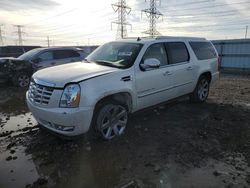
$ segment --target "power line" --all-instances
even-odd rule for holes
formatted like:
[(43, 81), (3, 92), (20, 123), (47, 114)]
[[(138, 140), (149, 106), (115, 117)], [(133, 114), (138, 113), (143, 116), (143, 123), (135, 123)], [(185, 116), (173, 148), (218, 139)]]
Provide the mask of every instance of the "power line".
[(149, 19), (149, 28), (148, 30), (143, 32), (144, 33), (150, 35), (152, 37), (159, 35), (161, 34), (156, 30), (156, 20), (160, 18), (160, 17), (164, 15), (158, 10), (157, 11), (156, 5), (157, 7), (157, 1), (160, 5), (161, 1), (162, 0), (150, 0), (150, 8), (142, 10), (142, 12), (144, 12)]
[(128, 23), (126, 19), (126, 15), (130, 14), (131, 10), (131, 8), (126, 5), (126, 0), (117, 0), (119, 1), (115, 4), (112, 4), (112, 9), (113, 7), (114, 12), (118, 13), (118, 20), (113, 22), (111, 22), (111, 30), (112, 28), (112, 24), (117, 24), (117, 34), (116, 38), (119, 39), (119, 38), (123, 38), (127, 37), (127, 30), (126, 26), (129, 25), (132, 27), (131, 24)]
[[(235, 5), (250, 4), (249, 0), (248, 2), (244, 2), (230, 3), (226, 3), (220, 4), (210, 5), (199, 7), (187, 8), (183, 9), (179, 9), (179, 11), (185, 11), (196, 10), (200, 10), (209, 8), (213, 8), (225, 6)], [(174, 12), (178, 11), (178, 9), (170, 10), (166, 8), (163, 8), (163, 10), (167, 10), (169, 12)], [(182, 6), (178, 6), (176, 7), (180, 7)]]
[(76, 8), (63, 12), (60, 13), (52, 16), (51, 17), (47, 17), (47, 18), (36, 21), (31, 22), (27, 24), (25, 24), (25, 26), (30, 25), (35, 25), (35, 24), (49, 20), (51, 20), (53, 18), (61, 16), (72, 12), (78, 9), (79, 8)]

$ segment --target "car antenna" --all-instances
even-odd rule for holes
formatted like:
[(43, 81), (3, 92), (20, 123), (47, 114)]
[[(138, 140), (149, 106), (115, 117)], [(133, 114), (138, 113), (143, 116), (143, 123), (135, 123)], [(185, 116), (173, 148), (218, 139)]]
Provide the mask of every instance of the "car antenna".
[(137, 41), (141, 41), (141, 38), (139, 37), (138, 36)]

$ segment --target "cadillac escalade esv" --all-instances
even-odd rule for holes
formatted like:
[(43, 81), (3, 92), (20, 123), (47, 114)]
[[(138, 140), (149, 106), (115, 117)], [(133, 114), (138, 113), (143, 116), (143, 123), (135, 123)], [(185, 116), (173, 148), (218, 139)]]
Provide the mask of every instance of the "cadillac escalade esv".
[(216, 50), (211, 42), (203, 38), (179, 37), (159, 37), (148, 39), (125, 39), (118, 41), (110, 42), (99, 47), (82, 62), (58, 66), (38, 71), (33, 76), (26, 96), (28, 106), (38, 123), (42, 126), (56, 133), (68, 136), (78, 135), (86, 132), (91, 129), (105, 139), (111, 139), (124, 133), (128, 120), (128, 114), (187, 94), (190, 96), (190, 100), (194, 102), (204, 102), (208, 97), (210, 85), (219, 78), (218, 64), (219, 66), (218, 55)]

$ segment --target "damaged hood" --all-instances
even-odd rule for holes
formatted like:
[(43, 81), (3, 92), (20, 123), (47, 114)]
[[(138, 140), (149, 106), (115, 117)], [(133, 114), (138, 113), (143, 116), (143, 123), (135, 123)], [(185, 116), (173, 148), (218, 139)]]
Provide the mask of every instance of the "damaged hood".
[(23, 61), (19, 59), (18, 58), (10, 57), (1, 57), (0, 59), (0, 63), (3, 62), (16, 61)]
[(35, 82), (40, 82), (45, 84), (46, 85), (60, 88), (64, 88), (65, 84), (72, 82), (70, 83), (79, 82), (88, 79), (106, 74), (117, 71), (119, 71), (119, 69), (106, 66), (104, 66), (93, 63), (78, 62), (76, 63), (71, 63), (63, 65), (56, 66), (49, 68), (47, 68), (40, 70), (33, 75), (33, 80), (34, 78)]

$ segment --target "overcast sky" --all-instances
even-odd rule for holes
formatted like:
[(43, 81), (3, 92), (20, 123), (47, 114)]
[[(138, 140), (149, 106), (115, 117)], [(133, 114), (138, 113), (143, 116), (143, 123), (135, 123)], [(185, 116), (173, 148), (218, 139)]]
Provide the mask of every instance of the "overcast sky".
[[(50, 36), (51, 44), (58, 45), (74, 45), (101, 44), (116, 38), (116, 27), (114, 24), (111, 31), (111, 22), (117, 20), (117, 15), (112, 9), (111, 4), (118, 2), (114, 0), (34, 0), (0, 0), (0, 24), (3, 31), (4, 43), (10, 45), (16, 44), (17, 40), (16, 28), (12, 25), (23, 25), (23, 32), (24, 44), (46, 45), (47, 36)], [(246, 25), (250, 25), (250, 0), (163, 0), (158, 6), (159, 11), (165, 16), (157, 20), (157, 29), (162, 35), (193, 36), (205, 37), (209, 39), (220, 39), (245, 38)], [(149, 25), (146, 14), (141, 14), (141, 10), (149, 7), (149, 0), (127, 0), (127, 5), (133, 8), (127, 17), (127, 21), (132, 24), (132, 30), (127, 26), (128, 36), (134, 37), (141, 36), (143, 31), (147, 30)]]

